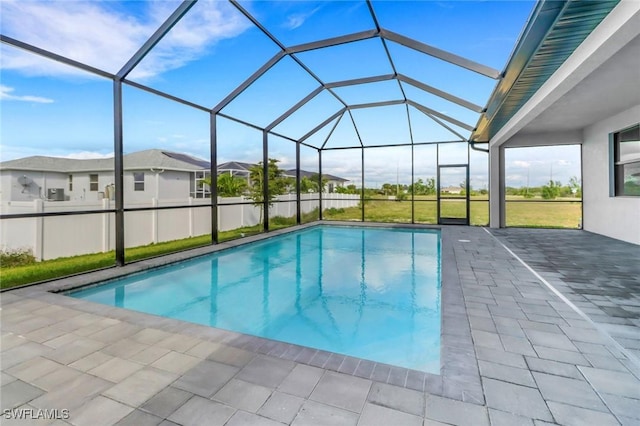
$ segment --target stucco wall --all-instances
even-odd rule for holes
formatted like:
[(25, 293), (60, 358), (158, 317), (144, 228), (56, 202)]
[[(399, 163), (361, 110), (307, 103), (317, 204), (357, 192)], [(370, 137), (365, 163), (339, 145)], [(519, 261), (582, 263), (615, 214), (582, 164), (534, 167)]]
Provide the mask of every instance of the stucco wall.
[[(31, 171), (2, 170), (2, 197), (3, 201), (29, 201), (43, 198), (47, 196), (47, 189), (52, 188), (63, 188), (67, 193), (67, 175), (62, 173)], [(18, 178), (24, 177), (27, 184), (24, 186), (20, 184)]]
[(636, 244), (640, 244), (640, 197), (609, 197), (609, 133), (618, 131), (636, 123), (640, 120), (640, 104), (616, 115), (600, 121), (584, 129), (583, 156), (583, 199), (584, 219), (583, 228), (588, 231), (604, 235)]
[[(73, 177), (73, 190), (69, 192), (68, 185), (68, 176), (66, 176), (67, 181), (64, 187), (65, 193), (70, 201), (98, 201), (104, 198), (105, 190), (106, 186), (114, 183), (114, 174), (109, 172), (100, 171), (98, 172), (83, 172), (71, 173)], [(98, 174), (98, 189), (95, 191), (91, 191), (90, 180), (90, 174)]]

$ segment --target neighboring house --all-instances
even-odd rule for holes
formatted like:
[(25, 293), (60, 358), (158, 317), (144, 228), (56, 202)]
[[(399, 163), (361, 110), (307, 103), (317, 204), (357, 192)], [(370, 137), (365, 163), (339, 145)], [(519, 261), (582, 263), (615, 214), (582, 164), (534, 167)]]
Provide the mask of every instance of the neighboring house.
[[(323, 174), (323, 177), (326, 181), (326, 186), (325, 190), (329, 193), (333, 193), (337, 187), (343, 187), (348, 180), (340, 177), (328, 174)], [(303, 177), (311, 178), (317, 176), (317, 172), (311, 172), (303, 170), (300, 170), (301, 179)], [(287, 176), (296, 177), (296, 169), (285, 170), (285, 175)]]
[(250, 168), (254, 166), (254, 164), (235, 161), (230, 161), (218, 165), (217, 169), (218, 175), (226, 173), (235, 176), (245, 178), (247, 179), (247, 183), (249, 183)]
[[(256, 165), (255, 164), (239, 162), (237, 161), (230, 161), (218, 165), (218, 174), (229, 173), (235, 176), (246, 178), (249, 184), (249, 180), (250, 168)], [(326, 181), (326, 192), (333, 193), (336, 187), (342, 187), (349, 180), (336, 176), (327, 174), (323, 174), (323, 176)], [(296, 178), (296, 169), (290, 169), (282, 171), (285, 177), (289, 177)], [(300, 176), (310, 178), (317, 175), (317, 173), (304, 170), (300, 170)]]
[[(38, 199), (53, 201), (97, 201), (105, 198), (114, 199), (115, 191), (113, 168), (114, 158), (98, 159), (75, 159), (41, 156), (32, 156), (0, 163), (0, 199), (5, 202), (10, 201), (27, 201)], [(209, 174), (210, 162), (186, 154), (157, 149), (151, 149), (124, 155), (124, 195), (127, 202), (145, 202), (153, 198), (158, 199), (205, 198), (210, 197), (209, 187), (202, 182)], [(232, 161), (218, 165), (218, 173), (231, 173), (236, 176), (249, 178), (249, 170), (254, 164)], [(335, 176), (325, 175), (328, 180), (327, 190), (332, 193), (335, 186), (342, 186), (346, 180)], [(295, 177), (295, 170), (287, 170), (284, 175)], [(301, 170), (301, 176), (310, 176), (314, 173)]]
[(441, 189), (441, 192), (445, 193), (454, 194), (461, 194), (462, 192), (462, 187), (450, 186)]
[[(0, 163), (0, 195), (3, 201), (25, 201), (40, 199), (53, 201), (82, 200), (96, 201), (105, 198), (113, 199), (115, 194), (114, 189), (113, 158), (101, 159), (75, 159), (41, 156), (32, 156)], [(125, 199), (129, 202), (147, 201), (152, 198), (161, 199), (171, 199), (187, 197), (204, 198), (210, 196), (209, 189), (201, 182), (208, 174), (209, 162), (184, 154), (155, 149), (151, 149), (124, 155), (124, 181)]]

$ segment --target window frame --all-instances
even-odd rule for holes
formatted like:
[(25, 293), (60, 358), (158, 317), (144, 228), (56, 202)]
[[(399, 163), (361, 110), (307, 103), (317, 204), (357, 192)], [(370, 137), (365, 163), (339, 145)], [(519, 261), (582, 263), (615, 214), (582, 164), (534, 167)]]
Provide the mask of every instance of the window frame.
[(89, 191), (92, 192), (97, 192), (99, 189), (99, 174), (89, 174)]
[(71, 192), (73, 191), (73, 176), (72, 174), (68, 174), (68, 191)]
[(190, 197), (199, 199), (206, 198), (211, 198), (211, 194), (210, 187), (204, 183), (205, 179), (210, 176), (209, 172), (205, 170), (195, 170), (190, 176)]
[(142, 170), (141, 172), (133, 172), (133, 186), (134, 191), (145, 191), (145, 174)]
[[(627, 140), (621, 140), (620, 135), (626, 133), (633, 135), (634, 130), (638, 134), (640, 134), (640, 123), (637, 123), (620, 130), (609, 134), (610, 148), (610, 197), (640, 197), (640, 192), (636, 194), (630, 193), (625, 193), (624, 176), (625, 167), (629, 165), (638, 165), (640, 168), (640, 156), (636, 159), (620, 162), (620, 143), (635, 141), (635, 139)], [(636, 136), (636, 140), (640, 140), (640, 136)]]

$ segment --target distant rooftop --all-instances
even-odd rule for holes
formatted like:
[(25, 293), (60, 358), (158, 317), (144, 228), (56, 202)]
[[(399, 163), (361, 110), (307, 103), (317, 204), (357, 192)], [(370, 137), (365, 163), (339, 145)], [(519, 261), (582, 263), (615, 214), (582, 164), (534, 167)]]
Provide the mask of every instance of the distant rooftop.
[[(31, 156), (0, 163), (0, 169), (7, 170), (41, 171), (63, 173), (75, 173), (105, 171), (113, 171), (114, 157), (95, 159), (77, 159), (43, 156)], [(209, 171), (211, 162), (186, 154), (157, 149), (150, 149), (127, 154), (123, 156), (125, 170), (136, 170), (153, 169), (183, 171)], [(230, 161), (217, 165), (218, 172), (230, 172), (235, 175), (247, 176), (251, 167), (256, 164), (236, 161)], [(333, 175), (324, 174), (326, 179), (344, 182), (349, 180)], [(311, 177), (317, 173), (301, 170), (301, 177)], [(288, 176), (295, 176), (296, 170), (290, 169), (283, 172)]]

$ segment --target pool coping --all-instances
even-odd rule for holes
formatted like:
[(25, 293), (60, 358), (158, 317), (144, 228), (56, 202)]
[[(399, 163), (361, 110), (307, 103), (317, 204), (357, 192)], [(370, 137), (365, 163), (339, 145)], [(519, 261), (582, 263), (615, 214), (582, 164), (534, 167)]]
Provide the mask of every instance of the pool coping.
[[(82, 311), (128, 322), (136, 325), (155, 328), (169, 332), (176, 332), (216, 343), (220, 343), (253, 352), (358, 377), (480, 405), (485, 403), (480, 378), (480, 374), (474, 348), (451, 236), (448, 231), (450, 226), (440, 226), (398, 223), (368, 223), (332, 221), (320, 221), (286, 228), (222, 243), (140, 261), (117, 268), (110, 268), (12, 290), (17, 294), (48, 301)], [(426, 229), (439, 230), (441, 237), (441, 350), (439, 375), (376, 362), (230, 331), (217, 328), (72, 298), (61, 293), (80, 287), (84, 287), (177, 262), (188, 260), (222, 250), (321, 225), (393, 228)]]

